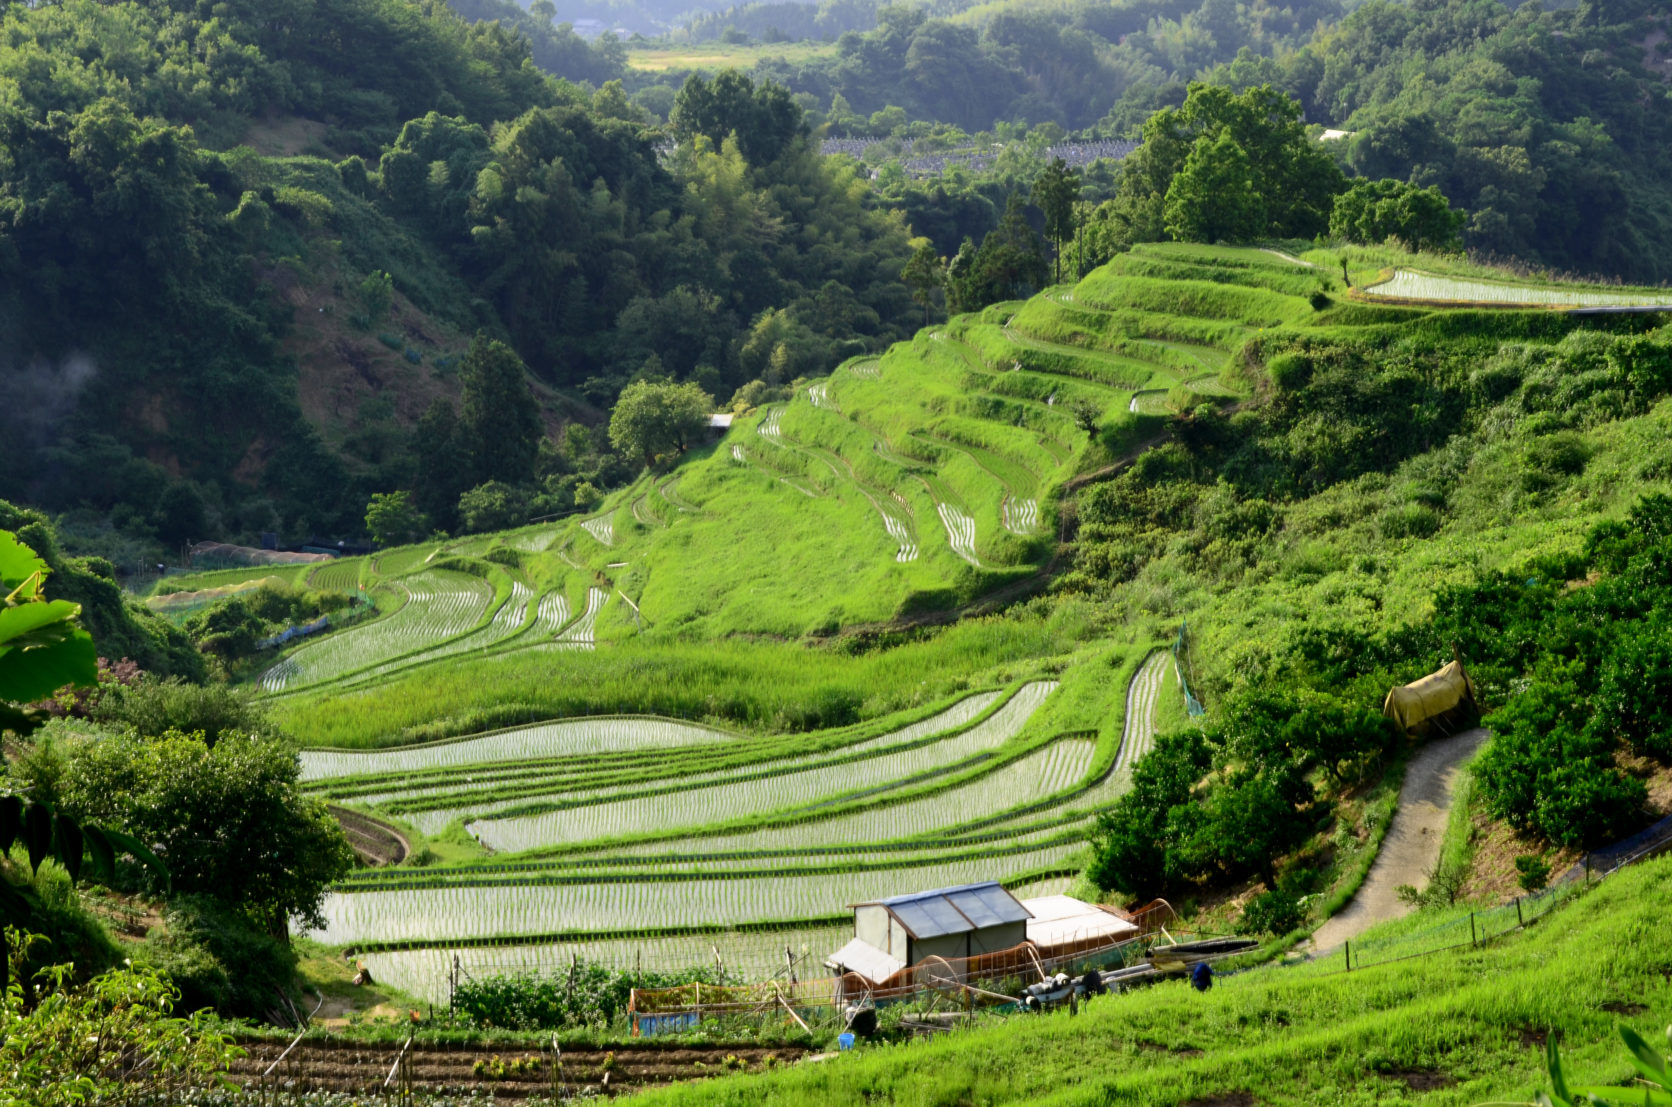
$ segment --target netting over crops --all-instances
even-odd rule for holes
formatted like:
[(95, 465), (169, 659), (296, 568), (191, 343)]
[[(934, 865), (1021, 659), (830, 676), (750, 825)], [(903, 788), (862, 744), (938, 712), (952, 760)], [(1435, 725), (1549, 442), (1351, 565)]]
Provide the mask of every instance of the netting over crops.
[(194, 568), (206, 569), (274, 564), (298, 564), (334, 561), (333, 555), (321, 553), (304, 553), (261, 549), (214, 542), (204, 542), (193, 545), (189, 550), (191, 563)]

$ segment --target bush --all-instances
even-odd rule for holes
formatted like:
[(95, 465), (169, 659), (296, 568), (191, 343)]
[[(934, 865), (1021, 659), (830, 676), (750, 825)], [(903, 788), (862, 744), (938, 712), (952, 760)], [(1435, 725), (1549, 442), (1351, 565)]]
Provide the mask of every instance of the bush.
[(254, 929), (247, 919), (206, 895), (184, 895), (173, 898), (164, 913), (164, 927), (148, 936), (142, 957), (172, 979), (180, 993), (178, 1007), (189, 1012), (210, 1007), (226, 1017), (262, 1018), (292, 986), (297, 959), (289, 943)]
[(1518, 883), (1523, 890), (1529, 893), (1537, 892), (1547, 885), (1551, 869), (1550, 862), (1537, 855), (1525, 855), (1515, 858), (1515, 865), (1518, 875)]
[(490, 481), (462, 494), (459, 500), (458, 510), (462, 527), (466, 533), (479, 533), (508, 529), (524, 524), (528, 517), (528, 496), (523, 490), (499, 481)]
[(1256, 896), (1247, 903), (1236, 925), (1237, 933), (1284, 935), (1300, 928), (1306, 923), (1306, 912), (1298, 897), (1279, 887)]

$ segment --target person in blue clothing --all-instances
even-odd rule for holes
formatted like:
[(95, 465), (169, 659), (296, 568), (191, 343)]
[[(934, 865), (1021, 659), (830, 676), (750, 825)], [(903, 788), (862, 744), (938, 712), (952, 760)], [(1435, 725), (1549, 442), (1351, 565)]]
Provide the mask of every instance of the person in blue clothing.
[(1208, 962), (1198, 962), (1191, 971), (1191, 982), (1193, 987), (1200, 992), (1207, 992), (1213, 985), (1213, 972)]

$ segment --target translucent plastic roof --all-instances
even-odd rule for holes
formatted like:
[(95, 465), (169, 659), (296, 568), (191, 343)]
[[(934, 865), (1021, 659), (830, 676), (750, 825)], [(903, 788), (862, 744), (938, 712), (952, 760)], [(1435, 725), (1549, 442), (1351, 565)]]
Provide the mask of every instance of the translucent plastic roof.
[(886, 898), (875, 903), (888, 908), (916, 939), (925, 939), (1022, 921), (1031, 917), (1029, 912), (996, 881), (933, 890)]

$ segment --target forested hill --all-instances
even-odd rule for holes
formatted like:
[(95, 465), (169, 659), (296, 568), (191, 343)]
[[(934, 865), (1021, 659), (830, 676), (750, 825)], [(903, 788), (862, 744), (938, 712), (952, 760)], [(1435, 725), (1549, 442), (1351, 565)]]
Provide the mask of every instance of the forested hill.
[(1472, 250), (1569, 271), (1653, 282), (1672, 279), (1672, 190), (1672, 10), (1661, 0), (1553, 5), (1450, 0), (1374, 0), (1358, 5), (1319, 0), (1283, 4), (1219, 0), (995, 0), (989, 3), (882, 6), (829, 0), (819, 6), (753, 2), (693, 24), (697, 38), (742, 33), (772, 43), (789, 33), (836, 40), (829, 51), (810, 58), (775, 58), (769, 44), (753, 75), (780, 82), (826, 112), (836, 134), (913, 137), (922, 151), (959, 142), (942, 124), (973, 132), (1049, 123), (1111, 137), (1133, 137), (1153, 110), (1182, 103), (1189, 80), (1204, 79), (1241, 91), (1268, 82), (1299, 100), (1308, 124), (1352, 132), (1337, 152), (1357, 175), (1436, 185), (1471, 217), (1464, 238)]
[[(596, 93), (541, 72), (526, 39), (494, 23), (468, 24), (440, 2), (370, 1), (71, 3), (0, 7), (0, 377), (8, 396), (8, 428), (0, 454), (0, 495), (100, 517), (165, 543), (276, 530), (295, 538), (360, 532), (368, 494), (436, 474), (430, 497), (450, 510), (461, 490), (506, 474), (485, 456), (422, 456), (474, 372), (466, 351), (475, 332), (506, 341), (532, 372), (531, 384), (497, 399), (543, 408), (548, 432), (585, 404), (596, 415), (635, 374), (672, 375), (724, 396), (754, 376), (808, 372), (899, 337), (918, 311), (897, 276), (908, 253), (906, 229), (812, 150), (800, 112), (782, 93), (739, 80), (718, 89), (701, 126), (684, 130), (671, 157), (658, 150), (666, 134), (611, 86)], [(598, 451), (585, 436), (543, 460), (552, 511), (565, 509), (581, 476), (600, 481)]]

